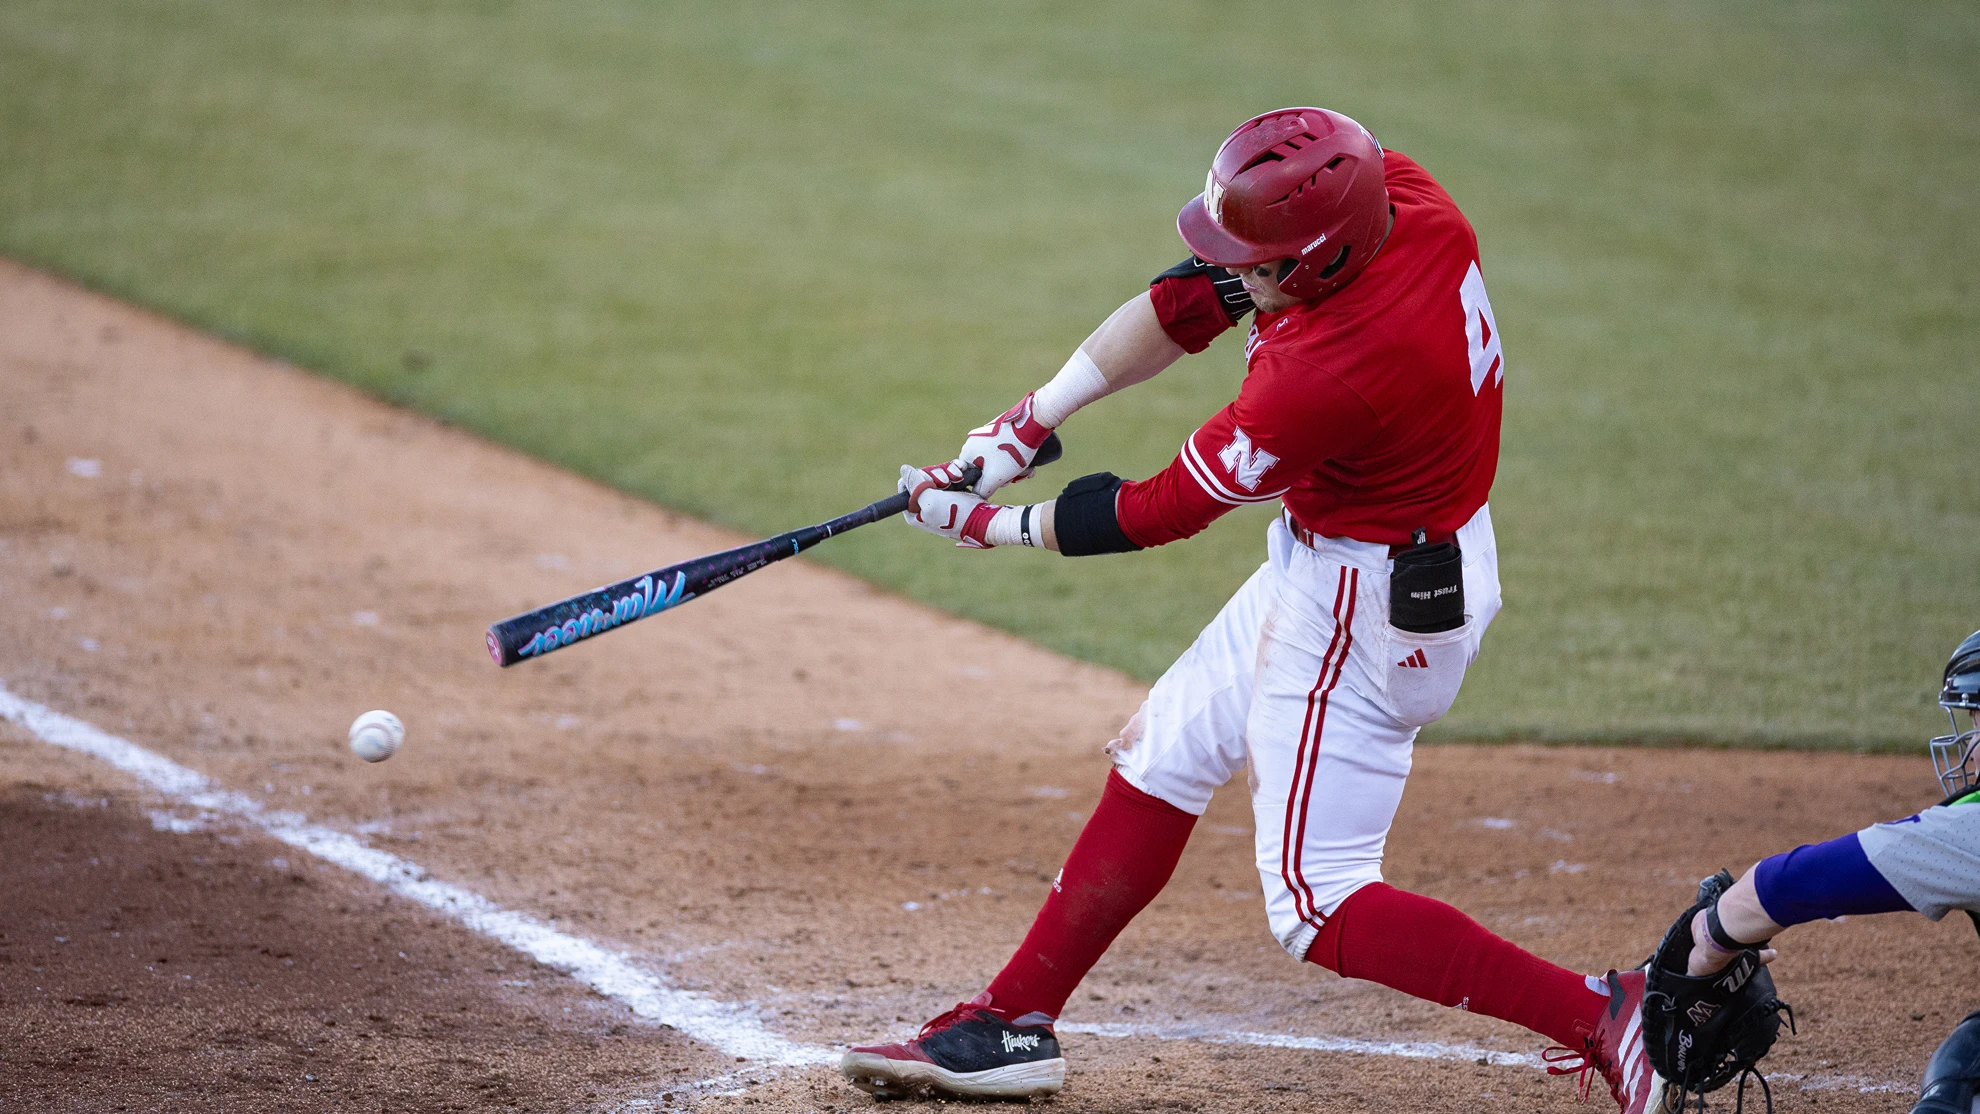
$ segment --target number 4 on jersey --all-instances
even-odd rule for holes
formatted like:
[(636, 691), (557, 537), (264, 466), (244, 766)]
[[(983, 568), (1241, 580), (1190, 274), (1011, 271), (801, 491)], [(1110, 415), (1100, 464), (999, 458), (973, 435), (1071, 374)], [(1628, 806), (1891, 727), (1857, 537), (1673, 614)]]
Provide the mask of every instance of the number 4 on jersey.
[(1471, 372), (1471, 384), (1475, 395), (1479, 392), (1489, 376), (1496, 387), (1503, 379), (1502, 349), (1493, 313), (1478, 264), (1474, 261), (1470, 265), (1460, 287), (1461, 304), (1465, 317), (1465, 329)]

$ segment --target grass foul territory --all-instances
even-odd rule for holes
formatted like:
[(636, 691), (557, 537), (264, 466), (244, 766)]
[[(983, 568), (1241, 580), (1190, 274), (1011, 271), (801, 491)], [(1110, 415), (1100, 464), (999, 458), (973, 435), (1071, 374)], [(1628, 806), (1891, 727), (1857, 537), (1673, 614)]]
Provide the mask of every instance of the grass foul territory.
[[(1474, 220), (1508, 361), (1506, 447), (1494, 499), (1508, 603), (1456, 709), (1429, 737), (1654, 740), (1834, 746), (1912, 746), (1938, 723), (1930, 694), (1945, 653), (1980, 622), (1979, 378), (1980, 8), (1956, 2), (1623, 5), (1517, 0), (1467, 4), (1135, 3), (288, 3), (10, 0), (0, 13), (0, 250), (691, 513), (765, 536), (890, 492), (898, 464), (946, 458), (966, 431), (1050, 375), (1093, 324), (1184, 252), (1171, 224), (1228, 128), (1263, 108), (1313, 102), (1346, 111), (1438, 174)], [(818, 557), (880, 584), (1147, 678), (1158, 674), (1262, 557), (1262, 513), (1235, 514), (1192, 542), (1133, 557), (1070, 560), (1029, 552), (960, 553), (905, 527), (861, 531)], [(1234, 338), (1067, 423), (1067, 459), (1023, 497), (1093, 470), (1149, 475), (1238, 387), (1242, 358)]]

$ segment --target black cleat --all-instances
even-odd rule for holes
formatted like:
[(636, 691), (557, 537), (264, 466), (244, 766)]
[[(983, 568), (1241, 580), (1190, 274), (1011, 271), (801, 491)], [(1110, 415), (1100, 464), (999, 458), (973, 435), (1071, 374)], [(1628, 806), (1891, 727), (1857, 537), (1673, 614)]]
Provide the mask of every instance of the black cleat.
[(1026, 1098), (1056, 1093), (1064, 1085), (1065, 1063), (1049, 1017), (1034, 1013), (1010, 1023), (989, 1009), (990, 997), (987, 991), (929, 1021), (914, 1039), (900, 1044), (854, 1047), (842, 1059), (841, 1072), (857, 1087), (880, 1098), (897, 1098), (920, 1094), (998, 1098)]

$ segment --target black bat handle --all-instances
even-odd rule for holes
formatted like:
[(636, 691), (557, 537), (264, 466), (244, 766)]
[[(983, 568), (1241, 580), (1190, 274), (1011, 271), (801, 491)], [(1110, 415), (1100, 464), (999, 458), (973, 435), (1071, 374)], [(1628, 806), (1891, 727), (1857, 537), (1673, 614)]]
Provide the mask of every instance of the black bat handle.
[[(866, 509), (874, 512), (873, 521), (907, 512), (909, 505), (909, 492), (901, 491), (885, 499), (873, 503)], [(973, 464), (965, 468), (961, 480), (947, 487), (948, 491), (963, 491), (973, 487), (981, 475), (981, 469)]]

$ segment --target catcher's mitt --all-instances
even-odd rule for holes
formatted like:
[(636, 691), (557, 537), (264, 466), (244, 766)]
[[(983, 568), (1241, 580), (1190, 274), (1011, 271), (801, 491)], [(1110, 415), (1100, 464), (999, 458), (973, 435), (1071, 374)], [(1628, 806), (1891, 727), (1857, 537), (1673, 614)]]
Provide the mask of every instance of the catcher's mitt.
[(1667, 1097), (1665, 1109), (1681, 1111), (1688, 1095), (1704, 1096), (1740, 1076), (1740, 1103), (1743, 1107), (1744, 1076), (1750, 1072), (1767, 1089), (1755, 1066), (1773, 1047), (1785, 1012), (1792, 1032), (1792, 1009), (1775, 996), (1775, 986), (1755, 946), (1739, 952), (1727, 966), (1713, 976), (1688, 976), (1687, 959), (1693, 948), (1692, 922), (1697, 913), (1713, 904), (1735, 880), (1724, 870), (1700, 883), (1697, 901), (1669, 928), (1647, 963), (1642, 1025), (1647, 1053), (1653, 1067), (1676, 1093), (1674, 1103)]

